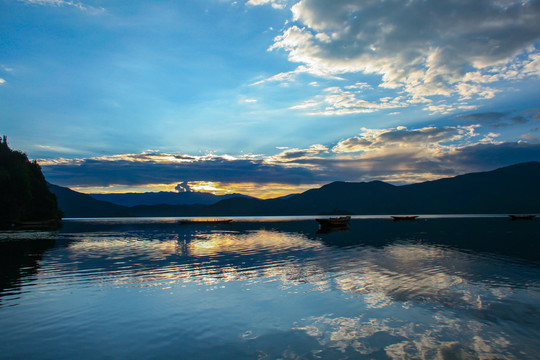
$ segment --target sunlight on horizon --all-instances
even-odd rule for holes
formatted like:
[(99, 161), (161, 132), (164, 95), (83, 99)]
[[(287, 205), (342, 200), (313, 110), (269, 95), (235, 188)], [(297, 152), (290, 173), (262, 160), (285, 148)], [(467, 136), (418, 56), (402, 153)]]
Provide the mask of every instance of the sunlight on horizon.
[[(273, 183), (269, 184), (245, 183), (225, 183), (202, 181), (191, 181), (186, 183), (188, 183), (193, 193), (209, 193), (215, 195), (240, 194), (250, 196), (261, 199), (269, 199), (299, 193), (322, 186), (324, 184), (302, 185), (290, 185)], [(86, 187), (78, 186), (70, 187), (70, 189), (79, 192), (90, 195), (95, 194), (113, 194), (136, 193), (161, 192), (169, 192), (183, 194), (175, 189), (179, 183), (171, 184), (151, 184), (140, 186), (132, 186), (116, 185), (104, 187)]]

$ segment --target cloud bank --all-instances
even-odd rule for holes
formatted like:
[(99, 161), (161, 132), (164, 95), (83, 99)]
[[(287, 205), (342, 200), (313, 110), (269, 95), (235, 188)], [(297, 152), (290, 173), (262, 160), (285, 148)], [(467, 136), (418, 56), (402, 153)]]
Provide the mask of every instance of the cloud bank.
[(196, 181), (228, 182), (235, 183), (265, 183), (278, 182), (286, 184), (293, 184), (312, 183), (313, 175), (309, 170), (297, 167), (290, 168), (266, 162), (262, 159), (256, 159), (249, 157), (237, 157), (226, 155), (219, 156), (215, 155), (198, 156), (156, 153), (142, 153), (140, 154), (125, 154), (84, 159), (61, 159), (49, 161), (40, 161), (48, 181), (61, 185), (80, 187), (88, 187), (120, 185), (135, 186), (149, 184), (166, 184)]
[[(305, 148), (286, 148), (274, 155), (243, 155), (239, 156), (210, 154), (202, 156), (148, 152), (137, 154), (124, 154), (83, 159), (69, 159), (39, 160), (47, 180), (53, 183), (83, 190), (119, 186), (134, 187), (152, 184), (168, 184), (170, 188), (180, 192), (193, 191), (195, 185), (199, 189), (228, 189), (264, 197), (268, 194), (279, 196), (327, 183), (333, 181), (361, 181), (382, 180), (398, 184), (425, 181), (469, 172), (484, 171), (521, 162), (540, 161), (540, 144), (536, 141), (498, 141), (495, 133), (481, 133), (481, 124), (466, 124), (444, 127), (429, 126), (412, 129), (401, 126), (384, 129), (373, 129), (363, 128), (358, 135), (340, 140), (333, 144), (315, 144)], [(460, 121), (491, 119), (522, 122), (521, 118), (516, 115), (493, 113), (483, 113), (460, 117)], [(492, 120), (487, 120), (487, 126), (494, 126)], [(528, 121), (536, 121), (531, 117), (522, 117)]]
[(502, 81), (511, 81), (540, 76), (540, 57), (538, 45), (540, 38), (540, 1), (503, 0), (499, 1), (487, 0), (466, 1), (456, 0), (391, 0), (385, 1), (329, 0), (301, 0), (291, 7), (292, 19), (268, 50), (281, 50), (286, 52), (290, 61), (299, 64), (295, 71), (275, 75), (267, 81), (290, 81), (296, 74), (307, 73), (317, 76), (332, 77), (356, 73), (380, 75), (380, 88), (395, 90), (399, 95), (392, 101), (369, 101), (343, 89), (332, 89), (339, 97), (346, 98), (345, 102), (334, 102), (324, 97), (299, 105), (314, 107), (325, 102), (332, 104), (327, 108), (319, 108), (318, 113), (330, 115), (369, 112), (384, 108), (408, 106), (406, 104), (423, 104), (425, 110), (436, 113), (473, 109), (476, 101), (494, 98), (502, 89), (497, 85)]

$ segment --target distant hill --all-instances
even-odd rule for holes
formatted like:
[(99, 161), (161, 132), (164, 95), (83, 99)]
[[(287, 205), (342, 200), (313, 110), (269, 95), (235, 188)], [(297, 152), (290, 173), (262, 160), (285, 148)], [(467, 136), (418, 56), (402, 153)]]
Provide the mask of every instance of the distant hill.
[(56, 198), (49, 190), (40, 166), (34, 161), (31, 162), (24, 153), (10, 149), (5, 135), (0, 141), (0, 227), (19, 225), (23, 223), (49, 221), (56, 222), (62, 215), (58, 208)]
[(238, 215), (289, 215), (335, 213), (337, 208), (345, 213), (360, 214), (417, 214), (486, 213), (540, 213), (540, 162), (527, 162), (487, 172), (475, 173), (410, 185), (396, 186), (379, 181), (357, 183), (347, 182), (334, 182), (317, 189), (312, 189), (289, 198), (259, 201), (247, 199), (243, 201), (236, 199), (224, 200), (207, 208), (208, 213)]
[(88, 194), (92, 197), (97, 200), (105, 201), (119, 205), (130, 207), (140, 205), (187, 205), (200, 204), (207, 205), (216, 203), (219, 201), (235, 197), (250, 197), (242, 194), (236, 194), (216, 195), (209, 193), (190, 191), (192, 192), (159, 192), (137, 193), (100, 194)]
[[(397, 186), (378, 181), (356, 183), (350, 182), (334, 182), (317, 189), (312, 189), (300, 194), (275, 199), (263, 200), (253, 198), (237, 197), (226, 199), (210, 205), (161, 205), (125, 207), (107, 203), (107, 209), (114, 205), (121, 215), (104, 215), (108, 212), (100, 209), (97, 203), (91, 203), (95, 206), (84, 211), (89, 216), (221, 216), (291, 215), (342, 214), (440, 214), (463, 213), (477, 214), (514, 213), (540, 213), (540, 162), (529, 162), (510, 166), (491, 171), (467, 174), (449, 178), (409, 185)], [(65, 198), (50, 188), (57, 194), (60, 206), (68, 216), (80, 216), (82, 204), (76, 201), (69, 208), (64, 205)]]
[(77, 192), (65, 187), (49, 184), (49, 188), (56, 196), (58, 200), (59, 206), (64, 213), (65, 217), (113, 217), (130, 216), (129, 208), (103, 201), (97, 200), (86, 194)]

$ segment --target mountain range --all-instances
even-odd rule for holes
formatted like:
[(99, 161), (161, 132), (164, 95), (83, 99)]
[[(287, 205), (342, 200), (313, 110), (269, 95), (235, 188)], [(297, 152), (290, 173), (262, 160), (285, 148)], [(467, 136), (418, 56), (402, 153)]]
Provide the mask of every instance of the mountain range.
[(90, 194), (90, 196), (97, 200), (106, 201), (111, 203), (128, 207), (140, 205), (188, 205), (199, 204), (206, 205), (213, 204), (219, 201), (235, 197), (251, 197), (240, 194), (215, 195), (211, 193), (190, 191), (188, 192), (158, 192), (136, 193), (122, 193), (100, 194)]
[(50, 185), (50, 190), (57, 196), (59, 205), (66, 217), (152, 216), (252, 216), (275, 215), (360, 214), (443, 214), (462, 213), (475, 214), (540, 213), (540, 162), (533, 161), (510, 166), (486, 172), (473, 173), (442, 179), (414, 184), (397, 186), (380, 181), (364, 182), (335, 182), (298, 194), (281, 198), (264, 200), (242, 196), (225, 199), (212, 204), (170, 205), (140, 205), (128, 207), (95, 199), (88, 195), (79, 193), (66, 188)]

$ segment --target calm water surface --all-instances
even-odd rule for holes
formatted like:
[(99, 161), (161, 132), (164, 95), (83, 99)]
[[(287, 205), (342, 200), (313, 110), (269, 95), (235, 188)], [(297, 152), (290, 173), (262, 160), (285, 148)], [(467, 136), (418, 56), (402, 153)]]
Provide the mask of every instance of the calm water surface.
[(538, 359), (540, 352), (540, 221), (510, 221), (503, 217), (485, 218), (433, 218), (411, 222), (393, 222), (386, 218), (358, 218), (351, 221), (350, 231), (317, 234), (317, 223), (310, 218), (246, 219), (223, 225), (178, 225), (176, 219), (67, 220), (59, 232), (0, 232), (0, 359), (278, 359), (398, 359), (411, 358), (434, 359)]

